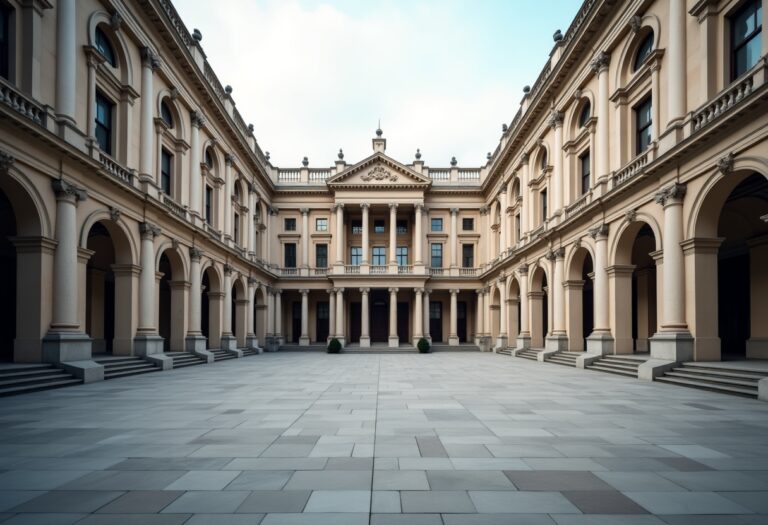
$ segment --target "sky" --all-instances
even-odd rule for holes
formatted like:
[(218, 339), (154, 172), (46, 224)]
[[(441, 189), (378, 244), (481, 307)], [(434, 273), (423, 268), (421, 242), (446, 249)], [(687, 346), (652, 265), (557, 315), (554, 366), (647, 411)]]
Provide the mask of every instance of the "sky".
[(564, 33), (581, 4), (581, 0), (217, 0), (173, 0), (189, 30), (200, 29), (204, 52), (223, 85), (232, 85), (235, 104), (247, 123), (252, 123), (261, 149), (270, 153), (273, 166), (298, 167), (305, 155), (311, 167), (331, 167), (342, 147), (347, 163), (354, 163), (372, 154), (371, 140), (380, 121), (387, 142), (387, 154), (405, 163), (411, 162), (418, 147), (427, 166), (447, 167), (454, 155), (460, 166), (475, 167), (485, 164), (486, 153), (496, 148), (503, 123), (509, 123), (518, 109), (524, 85), (532, 85), (552, 51), (554, 31), (561, 29)]

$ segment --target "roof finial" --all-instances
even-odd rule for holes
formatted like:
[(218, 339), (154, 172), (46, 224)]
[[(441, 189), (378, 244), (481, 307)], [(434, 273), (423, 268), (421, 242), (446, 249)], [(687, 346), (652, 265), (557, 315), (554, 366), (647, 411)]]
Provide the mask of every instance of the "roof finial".
[(381, 129), (380, 121), (380, 117), (378, 121), (378, 126), (376, 132), (377, 137), (381, 137), (383, 133)]

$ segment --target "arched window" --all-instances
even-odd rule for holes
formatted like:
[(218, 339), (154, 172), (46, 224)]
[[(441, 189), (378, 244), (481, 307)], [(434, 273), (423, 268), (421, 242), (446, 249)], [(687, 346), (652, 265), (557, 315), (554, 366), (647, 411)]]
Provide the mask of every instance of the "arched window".
[(641, 68), (653, 50), (653, 44), (654, 36), (653, 32), (649, 32), (644, 38), (640, 44), (635, 55), (633, 67), (633, 71), (636, 71)]
[(173, 116), (170, 108), (164, 99), (161, 103), (160, 110), (162, 119), (169, 128), (174, 128)]
[(239, 183), (234, 184), (234, 194), (235, 200), (237, 203), (241, 203), (241, 192)]
[(542, 170), (546, 169), (548, 165), (548, 156), (546, 148), (542, 148), (541, 157), (541, 161), (540, 166)]
[(213, 169), (214, 165), (213, 155), (210, 147), (205, 150), (204, 157), (204, 161), (209, 170)]
[(589, 100), (587, 100), (582, 108), (579, 118), (578, 122), (580, 128), (583, 128), (591, 117), (591, 104)]
[(117, 68), (117, 62), (115, 52), (109, 39), (103, 30), (99, 26), (95, 30), (95, 43), (98, 51), (112, 67)]

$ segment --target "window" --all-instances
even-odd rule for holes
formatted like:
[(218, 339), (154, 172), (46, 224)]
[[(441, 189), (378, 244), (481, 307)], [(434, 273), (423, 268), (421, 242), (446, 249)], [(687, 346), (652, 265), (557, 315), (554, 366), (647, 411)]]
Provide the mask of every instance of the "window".
[(328, 244), (318, 244), (314, 247), (316, 252), (315, 263), (317, 268), (327, 268), (328, 264)]
[(286, 243), (284, 246), (284, 268), (296, 268), (296, 244), (292, 243)]
[(430, 319), (441, 320), (441, 309), (442, 303), (438, 302), (434, 302), (430, 301), (429, 311), (430, 315)]
[(731, 48), (731, 80), (735, 79), (753, 67), (759, 59), (761, 54), (762, 0), (750, 0), (730, 18)]
[(326, 218), (317, 218), (315, 222), (316, 222), (316, 228), (315, 226), (316, 231), (321, 232), (327, 232), (328, 230), (328, 219)]
[(654, 32), (650, 32), (641, 42), (635, 55), (633, 66), (633, 71), (639, 70), (644, 64), (647, 59), (650, 55), (653, 49)]
[(636, 137), (636, 154), (640, 154), (648, 148), (652, 140), (652, 135), (651, 131), (652, 123), (652, 100), (650, 96), (635, 107)]
[(204, 161), (206, 165), (209, 170), (213, 169), (214, 163), (213, 158), (213, 154), (210, 147), (205, 150), (204, 159)]
[(385, 233), (385, 222), (382, 218), (382, 220), (374, 220), (374, 233)]
[(9, 6), (4, 3), (0, 3), (0, 76), (9, 80), (10, 75), (11, 55), (12, 48), (11, 35), (11, 21), (14, 10)]
[(408, 266), (408, 246), (398, 246), (396, 249), (396, 260), (398, 266)]
[(316, 302), (316, 314), (318, 319), (329, 320), (329, 302)]
[(114, 106), (109, 99), (99, 92), (96, 93), (96, 139), (99, 147), (103, 152), (112, 155), (112, 129), (113, 125), (112, 121), (113, 109)]
[(356, 266), (360, 266), (362, 259), (362, 248), (358, 246), (351, 247), (350, 258), (351, 265)]
[(352, 234), (362, 234), (362, 221), (360, 220), (352, 220), (351, 223)]
[(590, 175), (591, 177), (590, 164), (590, 152), (588, 149), (584, 154), (579, 157), (581, 178), (581, 194), (584, 195), (589, 191), (591, 184)]
[(161, 151), (161, 189), (166, 195), (171, 195), (171, 189), (173, 155), (167, 150), (164, 147)]
[(117, 60), (111, 43), (105, 32), (98, 26), (95, 30), (95, 44), (98, 51), (113, 68), (117, 68)]
[(287, 218), (285, 219), (284, 220), (284, 230), (287, 231), (296, 231), (296, 219), (294, 218)]
[(386, 247), (376, 246), (372, 248), (372, 265), (380, 266), (386, 265)]
[(515, 239), (516, 241), (520, 241), (521, 237), (521, 218), (519, 213), (515, 215), (515, 232), (516, 236)]
[(442, 244), (438, 243), (431, 243), (431, 267), (436, 268), (442, 268), (443, 264), (442, 249)]
[(544, 170), (548, 167), (548, 154), (546, 149), (542, 148), (541, 158), (540, 165), (541, 169)]
[(591, 103), (587, 100), (584, 105), (579, 116), (578, 124), (579, 123), (579, 128), (583, 128), (587, 123), (591, 117)]
[(408, 233), (407, 220), (403, 220), (399, 219), (396, 222), (396, 233), (399, 235)]
[(473, 231), (474, 229), (474, 219), (472, 218), (463, 218), (462, 221), (462, 227), (463, 231)]
[(235, 213), (234, 216), (233, 224), (233, 228), (234, 240), (236, 244), (240, 244), (240, 215), (237, 213)]
[(213, 191), (212, 187), (206, 184), (205, 191), (205, 218), (206, 222), (210, 225), (212, 224), (212, 211)]
[(441, 218), (432, 218), (431, 221), (431, 231), (436, 232), (442, 232), (443, 230), (443, 219)]
[(474, 245), (470, 244), (462, 244), (462, 266), (465, 268), (474, 268)]
[(240, 187), (238, 183), (235, 183), (233, 192), (234, 194), (235, 201), (239, 204), (241, 203), (241, 192)]
[(173, 116), (170, 108), (165, 100), (163, 100), (160, 107), (161, 117), (162, 119), (169, 128), (174, 128), (174, 123)]
[(542, 217), (542, 221), (547, 221), (548, 209), (547, 194), (547, 190), (542, 190), (540, 194), (541, 201)]

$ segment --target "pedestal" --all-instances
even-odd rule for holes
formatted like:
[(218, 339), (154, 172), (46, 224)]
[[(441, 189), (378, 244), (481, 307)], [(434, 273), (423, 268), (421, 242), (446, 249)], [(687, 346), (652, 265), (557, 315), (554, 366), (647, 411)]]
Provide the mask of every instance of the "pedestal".
[(547, 336), (545, 343), (545, 351), (567, 351), (568, 347), (568, 339), (566, 334), (562, 334)]
[(262, 349), (259, 347), (259, 343), (258, 339), (259, 338), (254, 335), (250, 336), (246, 336), (246, 347), (249, 349), (257, 351), (258, 354), (262, 353)]
[(390, 336), (388, 340), (388, 346), (392, 348), (396, 348), (399, 347), (399, 337), (397, 336)]
[(594, 332), (587, 337), (587, 351), (589, 354), (608, 355), (613, 354), (614, 340), (610, 333), (594, 333)]
[(768, 359), (768, 339), (753, 337), (746, 341), (746, 355), (747, 359)]
[(360, 347), (367, 348), (371, 346), (370, 336), (361, 336), (360, 338), (359, 345)]
[(185, 339), (185, 350), (189, 352), (205, 351), (207, 346), (207, 340), (204, 336), (200, 335), (198, 336), (187, 336)]
[(310, 344), (310, 340), (308, 336), (301, 336), (299, 339), (299, 346), (309, 346)]
[(499, 335), (501, 336), (497, 336), (497, 338), (496, 343), (494, 348), (497, 349), (506, 349), (508, 345), (508, 337), (505, 335)]
[(44, 362), (56, 364), (67, 361), (75, 361), (90, 360), (92, 356), (91, 349), (91, 339), (86, 333), (60, 332), (49, 333), (43, 338), (42, 345), (42, 356)]
[(694, 340), (690, 332), (658, 332), (651, 337), (650, 342), (651, 358), (679, 362), (691, 361), (693, 357)]
[(518, 336), (516, 342), (516, 348), (519, 349), (527, 349), (531, 347), (531, 337), (529, 336)]
[(454, 335), (450, 335), (448, 341), (449, 346), (458, 346), (459, 344), (459, 340), (458, 336)]
[(221, 337), (221, 349), (226, 350), (237, 350), (237, 341), (235, 337), (231, 335), (226, 335)]
[(274, 352), (278, 351), (279, 347), (279, 340), (272, 336), (267, 336), (265, 341), (265, 345), (264, 350), (267, 352)]
[(134, 355), (139, 356), (145, 356), (155, 354), (163, 353), (164, 350), (163, 345), (164, 339), (156, 334), (151, 334), (147, 335), (137, 335), (134, 339)]

